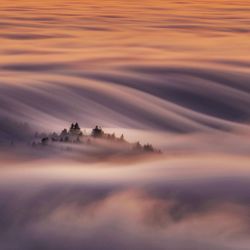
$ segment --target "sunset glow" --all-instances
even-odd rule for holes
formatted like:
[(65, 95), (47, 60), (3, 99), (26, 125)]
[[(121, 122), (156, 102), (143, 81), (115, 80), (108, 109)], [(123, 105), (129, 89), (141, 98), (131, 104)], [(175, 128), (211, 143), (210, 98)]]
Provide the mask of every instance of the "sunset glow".
[(0, 250), (101, 250), (245, 250), (250, 249), (249, 231), (250, 177), (250, 1), (208, 0), (105, 0), (101, 1), (79, 0), (0, 0)]

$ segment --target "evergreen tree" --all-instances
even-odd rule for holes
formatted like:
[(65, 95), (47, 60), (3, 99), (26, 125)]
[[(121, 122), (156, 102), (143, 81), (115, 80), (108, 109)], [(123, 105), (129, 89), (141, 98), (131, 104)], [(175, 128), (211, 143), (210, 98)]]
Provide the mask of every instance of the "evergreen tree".
[(150, 144), (146, 144), (146, 146), (145, 144), (143, 148), (145, 152), (154, 152), (154, 149), (152, 145)]
[(79, 124), (77, 123), (75, 123), (74, 128), (76, 130), (80, 130)]
[(103, 130), (99, 127), (97, 125), (92, 131), (92, 133), (91, 133), (93, 137), (102, 137), (104, 134)]

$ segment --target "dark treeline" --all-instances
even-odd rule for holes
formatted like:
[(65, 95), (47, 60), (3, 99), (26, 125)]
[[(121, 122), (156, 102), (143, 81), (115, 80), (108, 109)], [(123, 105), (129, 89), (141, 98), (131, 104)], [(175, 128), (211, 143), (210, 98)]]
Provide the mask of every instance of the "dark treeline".
[(43, 133), (39, 134), (40, 133), (35, 133), (35, 141), (33, 141), (32, 146), (42, 145), (43, 146), (49, 145), (49, 144), (54, 142), (75, 143), (86, 143), (90, 144), (99, 139), (106, 140), (111, 142), (122, 143), (129, 145), (131, 145), (132, 150), (138, 152), (145, 152), (160, 153), (160, 151), (155, 149), (151, 144), (147, 144), (143, 145), (139, 142), (134, 143), (130, 143), (126, 141), (123, 134), (118, 137), (114, 133), (110, 134), (111, 133), (105, 133), (100, 126), (95, 126), (92, 130), (90, 134), (82, 131), (78, 123), (72, 123), (69, 129), (64, 128), (59, 134), (55, 132), (48, 134)]

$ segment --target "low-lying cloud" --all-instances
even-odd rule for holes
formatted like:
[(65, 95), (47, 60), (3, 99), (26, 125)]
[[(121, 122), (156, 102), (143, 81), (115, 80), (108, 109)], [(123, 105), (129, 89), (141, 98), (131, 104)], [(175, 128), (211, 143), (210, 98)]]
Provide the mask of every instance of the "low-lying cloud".
[[(45, 187), (41, 186), (30, 189), (33, 184), (29, 187), (20, 187), (14, 188), (2, 186), (0, 194), (1, 199), (0, 248), (25, 249), (80, 249), (84, 248), (91, 249), (98, 249), (102, 248), (113, 249), (190, 249), (196, 248), (201, 249), (247, 249), (249, 229), (248, 209), (249, 201), (247, 197), (242, 200), (232, 200), (226, 196), (222, 197), (215, 192), (210, 193), (211, 185), (204, 189), (204, 185), (198, 182), (191, 187), (187, 184), (168, 186), (160, 185), (155, 189), (149, 190), (141, 188), (113, 187), (102, 185), (93, 187), (79, 184), (50, 184)], [(224, 190), (230, 187), (230, 183), (221, 182), (221, 186)], [(247, 191), (242, 183), (239, 187), (238, 193)], [(204, 190), (203, 195), (195, 195), (199, 188)]]

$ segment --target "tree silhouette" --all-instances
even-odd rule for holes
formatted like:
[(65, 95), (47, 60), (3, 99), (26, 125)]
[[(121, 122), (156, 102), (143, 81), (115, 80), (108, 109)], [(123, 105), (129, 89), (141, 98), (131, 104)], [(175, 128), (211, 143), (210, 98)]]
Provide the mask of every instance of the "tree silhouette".
[(94, 137), (102, 137), (104, 134), (103, 130), (99, 127), (97, 125), (92, 131), (91, 135)]
[(135, 150), (140, 151), (142, 150), (142, 144), (141, 146), (140, 142), (137, 142), (134, 147)]
[(68, 134), (67, 129), (63, 129), (60, 135), (61, 136), (63, 137), (67, 135)]
[(42, 146), (43, 145), (47, 145), (49, 141), (49, 138), (47, 137), (45, 137), (41, 139)]
[(77, 123), (75, 123), (74, 128), (76, 130), (80, 130), (79, 124)]
[(146, 144), (145, 146), (144, 144), (143, 150), (146, 152), (154, 152), (154, 149), (152, 145), (150, 144)]

